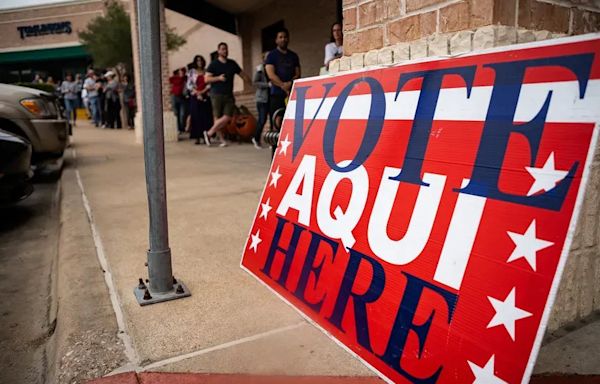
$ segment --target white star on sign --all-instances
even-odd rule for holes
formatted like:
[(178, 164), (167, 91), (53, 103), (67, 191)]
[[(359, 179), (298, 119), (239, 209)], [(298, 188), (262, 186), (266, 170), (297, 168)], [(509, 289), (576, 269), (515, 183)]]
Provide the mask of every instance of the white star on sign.
[(524, 167), (535, 180), (526, 196), (530, 196), (542, 190), (546, 192), (555, 188), (556, 184), (563, 179), (568, 173), (568, 171), (559, 170), (555, 170), (554, 153), (553, 151), (549, 156), (542, 168), (530, 167)]
[(515, 303), (516, 297), (515, 288), (513, 288), (506, 298), (502, 301), (488, 296), (488, 299), (496, 312), (487, 327), (488, 328), (500, 325), (504, 326), (514, 342), (515, 338), (515, 325), (516, 321), (525, 318), (532, 316), (532, 314), (517, 307)]
[(262, 242), (262, 238), (261, 240), (259, 236), (260, 234), (260, 230), (257, 230), (257, 233), (251, 235), (251, 243), (248, 249), (253, 249), (255, 253), (257, 252), (257, 248), (259, 243)]
[(281, 148), (280, 149), (279, 154), (283, 154), (285, 157), (287, 154), (287, 149), (291, 143), (288, 139), (288, 136), (290, 135), (286, 135), (285, 139), (282, 141), (280, 143)]
[(279, 179), (282, 175), (279, 172), (279, 165), (276, 170), (273, 172), (271, 172), (271, 181), (269, 185), (269, 186), (273, 185), (271, 186), (277, 187), (277, 183)]
[(515, 244), (515, 247), (507, 262), (511, 262), (520, 258), (524, 258), (529, 264), (534, 271), (536, 271), (536, 255), (537, 251), (544, 249), (554, 244), (553, 242), (540, 239), (536, 237), (536, 222), (534, 219), (527, 229), (525, 233), (521, 234), (507, 231), (507, 233)]
[(494, 356), (493, 354), (483, 368), (469, 361), (467, 361), (475, 377), (474, 384), (506, 384), (508, 383), (494, 375), (494, 368)]
[(260, 217), (264, 218), (266, 220), (269, 212), (272, 208), (270, 205), (270, 199), (269, 197), (265, 203), (261, 203), (261, 210)]

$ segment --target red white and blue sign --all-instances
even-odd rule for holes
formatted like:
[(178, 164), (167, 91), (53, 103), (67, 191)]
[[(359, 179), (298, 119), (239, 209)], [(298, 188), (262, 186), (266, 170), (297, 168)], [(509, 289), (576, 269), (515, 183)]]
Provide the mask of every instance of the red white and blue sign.
[(243, 255), (242, 266), (388, 380), (403, 383), (527, 383), (532, 371), (571, 242), (595, 150), (600, 118), (600, 34), (502, 48), (448, 59), (434, 59), (392, 67), (296, 81), (288, 104), (279, 143)]

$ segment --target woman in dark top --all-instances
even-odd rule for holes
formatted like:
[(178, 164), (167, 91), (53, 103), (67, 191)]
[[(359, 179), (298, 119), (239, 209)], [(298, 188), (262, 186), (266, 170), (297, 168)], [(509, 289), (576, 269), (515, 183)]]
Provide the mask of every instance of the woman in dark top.
[(200, 144), (203, 139), (203, 132), (209, 130), (213, 123), (211, 103), (208, 94), (209, 87), (204, 80), (206, 62), (202, 56), (196, 56), (194, 62), (197, 66), (188, 72), (188, 88), (191, 87), (190, 96), (190, 114), (191, 118), (190, 139), (195, 139), (195, 144)]
[(172, 106), (177, 122), (178, 133), (183, 133), (185, 129), (185, 110), (184, 105), (187, 100), (186, 99), (184, 94), (184, 90), (186, 83), (186, 78), (183, 71), (183, 68), (178, 68), (180, 69), (175, 70), (169, 80), (171, 87), (171, 91)]
[(135, 89), (134, 85), (130, 82), (129, 75), (125, 74), (122, 81), (123, 95), (123, 103), (126, 115), (128, 129), (134, 129), (134, 118), (136, 110), (136, 106)]
[(106, 128), (107, 119), (106, 104), (105, 95), (105, 91), (106, 81), (101, 77), (96, 78), (96, 89), (98, 93), (99, 107), (100, 105), (99, 112), (102, 128)]
[(122, 124), (120, 113), (121, 106), (119, 92), (122, 90), (114, 72), (110, 71), (105, 75), (108, 80), (105, 89), (105, 97), (107, 117), (106, 124), (108, 128), (112, 129), (116, 128), (121, 130)]

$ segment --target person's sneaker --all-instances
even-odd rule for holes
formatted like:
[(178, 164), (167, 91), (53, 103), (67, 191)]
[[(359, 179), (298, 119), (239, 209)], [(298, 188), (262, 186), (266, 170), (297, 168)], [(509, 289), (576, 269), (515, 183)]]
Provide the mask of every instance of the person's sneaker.
[(225, 141), (222, 141), (219, 145), (219, 147), (227, 147), (228, 145), (227, 141), (223, 140)]
[(209, 146), (211, 145), (210, 139), (208, 134), (207, 131), (203, 131), (204, 140), (206, 145)]
[(259, 149), (263, 149), (263, 148), (260, 143), (258, 143), (254, 137), (251, 140), (255, 148), (261, 150)]

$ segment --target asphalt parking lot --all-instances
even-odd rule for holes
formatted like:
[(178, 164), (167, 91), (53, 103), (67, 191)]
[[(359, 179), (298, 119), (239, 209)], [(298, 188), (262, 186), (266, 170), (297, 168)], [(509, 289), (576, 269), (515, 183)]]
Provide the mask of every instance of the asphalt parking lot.
[(51, 298), (54, 288), (53, 271), (56, 266), (56, 258), (58, 250), (59, 223), (59, 206), (60, 181), (55, 176), (36, 183), (34, 193), (25, 200), (10, 206), (0, 207), (0, 301), (2, 305), (0, 311), (0, 364), (3, 368), (0, 372), (0, 382), (9, 383), (46, 383), (46, 373), (49, 362), (47, 342), (53, 333), (56, 323)]

